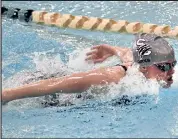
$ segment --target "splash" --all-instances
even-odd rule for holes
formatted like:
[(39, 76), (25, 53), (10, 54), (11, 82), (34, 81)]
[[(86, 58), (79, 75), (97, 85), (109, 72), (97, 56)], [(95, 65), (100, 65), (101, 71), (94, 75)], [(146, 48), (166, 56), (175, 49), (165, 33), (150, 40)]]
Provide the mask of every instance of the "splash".
[[(144, 76), (143, 74), (138, 71), (138, 66), (133, 66), (132, 68), (128, 69), (127, 74), (118, 84), (113, 84), (115, 83), (102, 87), (104, 86), (93, 86), (85, 92), (82, 94), (80, 94), (82, 99), (92, 98), (96, 98), (105, 101), (111, 100), (115, 98), (121, 97), (125, 95), (132, 97), (132, 96), (145, 95), (155, 96), (156, 104), (159, 100), (159, 90), (160, 86), (158, 82), (155, 80), (147, 80)], [(68, 66), (78, 71), (85, 71), (89, 69), (97, 68), (102, 67), (107, 67), (115, 65), (116, 63), (120, 63), (120, 59), (114, 57), (109, 59), (104, 62), (103, 63), (94, 65), (93, 63), (88, 63), (84, 61), (85, 55), (89, 50), (90, 49), (86, 49), (81, 52), (77, 51), (76, 51), (70, 56)]]
[(3, 77), (2, 84), (3, 82), (3, 88), (10, 88), (19, 86), (24, 84), (28, 82), (27, 81), (31, 79), (31, 82), (33, 78), (35, 82), (36, 81), (35, 78), (37, 79), (43, 76), (47, 77), (46, 78), (50, 77), (50, 75), (55, 74), (58, 76), (62, 76), (70, 73), (71, 72), (60, 59), (59, 55), (47, 55), (47, 53), (54, 51), (52, 50), (48, 52), (42, 52), (38, 53), (36, 52), (28, 56), (31, 57), (33, 62), (35, 65), (34, 70), (22, 70), (22, 71), (17, 73), (13, 76), (9, 78), (6, 80), (5, 81)]
[[(127, 74), (124, 78), (122, 78), (120, 82), (117, 84), (114, 83), (107, 86), (107, 90), (105, 85), (105, 87), (98, 87), (97, 89), (103, 90), (105, 89), (105, 92), (103, 96), (103, 93), (97, 93), (97, 97), (98, 95), (104, 100), (110, 100), (116, 98), (121, 97), (125, 95), (130, 97), (137, 96), (147, 95), (154, 96), (158, 97), (159, 93), (159, 90), (160, 86), (156, 80), (147, 80), (144, 76), (143, 74), (138, 71), (138, 67), (134, 66), (132, 68), (128, 69)], [(95, 92), (95, 91), (91, 89), (95, 89), (97, 88), (95, 86), (95, 88), (91, 88), (90, 92)], [(96, 91), (99, 92), (99, 91), (100, 90)]]
[(102, 67), (106, 67), (113, 66), (121, 62), (119, 58), (115, 56), (109, 58), (105, 61), (104, 62), (95, 64), (91, 61), (86, 62), (85, 60), (86, 56), (86, 53), (90, 51), (90, 48), (85, 48), (87, 49), (79, 49), (72, 52), (69, 56), (69, 62), (67, 63), (68, 67), (69, 67), (76, 71), (84, 71), (98, 68)]
[[(128, 69), (127, 74), (118, 84), (112, 84), (105, 86), (93, 86), (86, 91), (78, 94), (55, 94), (55, 99), (51, 98), (51, 96), (46, 96), (35, 98), (27, 98), (20, 100), (16, 100), (11, 102), (10, 101), (8, 105), (12, 107), (12, 105), (23, 108), (35, 106), (39, 106), (41, 102), (46, 102), (53, 101), (59, 103), (60, 106), (64, 106), (76, 104), (81, 103), (85, 100), (92, 98), (102, 100), (102, 101), (109, 100), (120, 97), (124, 95), (131, 96), (141, 95), (145, 94), (158, 96), (159, 92), (159, 84), (154, 80), (147, 80), (143, 75), (143, 74), (138, 71), (138, 67), (134, 66), (132, 68)], [(34, 53), (31, 57), (36, 66), (34, 70), (39, 71), (34, 73), (25, 71), (18, 73), (14, 76), (3, 82), (5, 88), (11, 87), (15, 87), (31, 82), (42, 79), (44, 79), (39, 77), (42, 77), (50, 78), (50, 74), (58, 73), (54, 76), (59, 77), (70, 74), (74, 72), (84, 71), (89, 70), (95, 68), (104, 67), (108, 67), (116, 64), (120, 60), (115, 58), (111, 58), (104, 62), (100, 64), (87, 63), (84, 59), (85, 59), (85, 54), (89, 51), (89, 47), (88, 49), (78, 50), (74, 51), (69, 57), (69, 62), (65, 64), (61, 61), (58, 55), (53, 56), (51, 55), (46, 55), (47, 52)]]
[[(50, 78), (55, 76), (56, 77), (60, 77), (69, 74), (71, 74), (72, 71), (68, 68), (66, 66), (61, 60), (59, 56), (60, 55), (48, 55), (46, 54), (50, 52), (42, 52), (38, 53), (34, 53), (29, 56), (30, 57), (33, 59), (33, 63), (35, 64), (35, 67), (33, 71), (31, 70), (24, 70), (20, 72), (19, 72), (12, 76), (6, 79), (3, 76), (2, 81), (2, 87), (3, 89), (19, 87), (20, 86), (40, 80)], [(17, 100), (12, 101), (3, 107), (4, 109), (2, 110), (16, 109), (16, 110), (20, 108), (21, 109), (28, 108), (37, 107), (41, 106), (41, 103), (44, 99), (44, 97), (38, 97), (36, 98), (28, 98)], [(49, 51), (52, 52), (52, 51), (53, 50)]]
[(138, 67), (136, 66), (134, 66), (129, 69), (128, 70), (127, 74), (121, 81), (120, 87), (123, 88), (123, 85), (126, 89), (125, 88), (125, 93), (127, 93), (127, 95), (134, 95), (143, 94), (158, 95), (159, 91), (159, 85), (156, 80), (147, 80), (142, 73), (138, 71)]
[(34, 53), (33, 56), (30, 57), (33, 58), (33, 62), (35, 63), (35, 67), (36, 69), (34, 70), (40, 71), (47, 74), (52, 74), (60, 71), (61, 73), (67, 70), (65, 65), (61, 60), (59, 55), (53, 55), (51, 54), (47, 55), (47, 53), (54, 51), (54, 50), (55, 49), (51, 50), (48, 52), (42, 52)]

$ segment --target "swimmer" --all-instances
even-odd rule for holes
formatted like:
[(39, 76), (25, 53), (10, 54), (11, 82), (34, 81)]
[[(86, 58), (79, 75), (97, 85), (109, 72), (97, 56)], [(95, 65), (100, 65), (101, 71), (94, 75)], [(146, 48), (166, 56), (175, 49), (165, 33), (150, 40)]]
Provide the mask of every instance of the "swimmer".
[(85, 72), (76, 73), (69, 75), (57, 78), (46, 79), (19, 87), (11, 89), (6, 89), (2, 91), (2, 101), (7, 102), (18, 99), (29, 97), (35, 97), (55, 94), (56, 93), (80, 93), (88, 89), (89, 87), (99, 85), (104, 85), (112, 83), (118, 83), (127, 73), (127, 69), (131, 67), (134, 63), (139, 65), (139, 71), (148, 79), (155, 79), (158, 81), (164, 80), (167, 84), (162, 87), (169, 88), (173, 82), (172, 77), (174, 73), (174, 68), (177, 62), (175, 58), (173, 47), (169, 45), (169, 44), (166, 40), (159, 36), (152, 34), (140, 33), (142, 34), (136, 34), (135, 41), (132, 49), (127, 48), (115, 47), (107, 45), (101, 45), (92, 47), (91, 51), (87, 53), (86, 61), (91, 60), (95, 63), (103, 62), (105, 60), (109, 57), (115, 55), (119, 56), (122, 62), (122, 65), (116, 65), (112, 67), (100, 68), (92, 70)]

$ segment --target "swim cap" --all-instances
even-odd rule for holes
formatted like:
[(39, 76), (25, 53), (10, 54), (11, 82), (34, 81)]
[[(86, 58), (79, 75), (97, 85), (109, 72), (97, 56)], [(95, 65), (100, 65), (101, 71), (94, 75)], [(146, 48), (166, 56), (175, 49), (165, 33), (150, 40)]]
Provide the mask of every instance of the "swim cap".
[(136, 34), (135, 37), (135, 41), (132, 49), (134, 62), (138, 63), (141, 67), (148, 66), (155, 64), (162, 63), (162, 62), (166, 62), (169, 60), (175, 60), (175, 56), (174, 51), (172, 46), (170, 46), (168, 42), (163, 38), (154, 34), (140, 33), (142, 34)]

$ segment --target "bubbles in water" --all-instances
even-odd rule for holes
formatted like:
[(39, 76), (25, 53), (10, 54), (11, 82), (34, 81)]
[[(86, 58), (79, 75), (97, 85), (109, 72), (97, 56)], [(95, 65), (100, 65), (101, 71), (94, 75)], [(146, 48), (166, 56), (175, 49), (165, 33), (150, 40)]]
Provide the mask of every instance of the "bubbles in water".
[(33, 59), (33, 63), (34, 62), (36, 66), (36, 70), (38, 71), (42, 71), (44, 73), (52, 74), (52, 73), (60, 71), (66, 70), (65, 67), (64, 63), (61, 61), (59, 56), (47, 55), (47, 52), (42, 52), (38, 53), (34, 53)]
[(85, 61), (86, 55), (86, 53), (90, 51), (90, 48), (85, 48), (87, 49), (79, 49), (72, 52), (69, 56), (69, 62), (67, 63), (68, 67), (69, 67), (77, 71), (84, 71), (93, 69), (102, 67), (106, 67), (113, 66), (121, 62), (119, 58), (115, 56), (109, 58), (105, 61), (104, 62), (95, 64), (91, 61)]
[(109, 98), (113, 98), (124, 95), (131, 96), (141, 95), (145, 94), (149, 95), (153, 95), (157, 96), (159, 93), (159, 87), (160, 87), (156, 80), (147, 80), (144, 76), (143, 74), (138, 71), (138, 67), (133, 66), (132, 68), (128, 69), (127, 74), (123, 79), (122, 78), (118, 84), (113, 84), (109, 86), (109, 92), (106, 96)]
[[(112, 66), (118, 62), (119, 60), (112, 58), (100, 64), (95, 65), (91, 63), (87, 63), (84, 59), (85, 59), (85, 55), (89, 50), (88, 48), (83, 50), (77, 50), (72, 53), (69, 58), (69, 61), (66, 66), (65, 64), (61, 62), (60, 58), (58, 56), (46, 55), (47, 52), (34, 53), (32, 57), (34, 62), (36, 66), (36, 72), (34, 73), (25, 71), (18, 73), (14, 76), (3, 82), (3, 88), (10, 88), (19, 86), (23, 84), (33, 82), (37, 80), (43, 79), (42, 77), (50, 78), (50, 75), (56, 73), (58, 77), (70, 74), (74, 72), (84, 71), (89, 70), (95, 68)], [(127, 70), (127, 75), (117, 84), (113, 84), (104, 86), (93, 86), (85, 92), (81, 93), (81, 97), (78, 97), (78, 94), (62, 94), (60, 93), (55, 96), (57, 101), (60, 102), (60, 105), (64, 105), (81, 103), (81, 101), (90, 98), (96, 98), (104, 100), (108, 100), (119, 97), (123, 95), (127, 95), (130, 96), (147, 94), (150, 95), (158, 95), (159, 91), (159, 86), (157, 82), (153, 80), (148, 80), (138, 71), (138, 67), (133, 67)], [(12, 105), (16, 106), (20, 105), (20, 107), (31, 107), (32, 101), (37, 102), (36, 99), (31, 98), (27, 99), (17, 100), (9, 103), (9, 105), (14, 104)], [(53, 100), (50, 96), (45, 97), (39, 97), (40, 101), (41, 102)]]

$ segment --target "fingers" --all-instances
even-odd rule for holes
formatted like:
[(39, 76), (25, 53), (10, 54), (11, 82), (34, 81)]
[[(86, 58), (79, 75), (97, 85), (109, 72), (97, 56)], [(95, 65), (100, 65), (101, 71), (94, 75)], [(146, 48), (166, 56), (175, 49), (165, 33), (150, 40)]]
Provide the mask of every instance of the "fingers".
[(88, 61), (93, 59), (91, 57), (87, 57), (86, 59), (85, 57), (85, 61)]
[(103, 62), (105, 60), (102, 58), (94, 60), (93, 59), (94, 64)]
[(98, 49), (102, 47), (103, 48), (105, 48), (112, 47), (106, 44), (100, 44), (102, 45), (97, 45), (92, 47), (91, 49)]
[(93, 60), (97, 57), (96, 54), (94, 54), (87, 56), (85, 59), (86, 61), (91, 60)]
[(108, 54), (102, 57), (103, 58), (95, 59), (92, 61), (95, 63), (100, 63), (104, 61), (109, 57), (112, 55)]
[(95, 46), (94, 46), (90, 49), (93, 49), (91, 50), (98, 49), (103, 45), (97, 45)]
[(92, 57), (87, 57), (85, 60), (87, 61), (92, 60), (94, 64), (103, 62), (105, 60), (103, 58), (97, 59), (92, 59)]
[(91, 51), (86, 53), (87, 56), (94, 54), (95, 54), (99, 51), (95, 50), (93, 50)]
[(91, 60), (95, 63), (93, 64), (103, 62), (105, 59), (104, 58), (96, 59), (94, 57), (90, 56), (85, 59), (87, 61)]
[(87, 61), (92, 60), (94, 63), (98, 63), (102, 62), (107, 59), (107, 58), (111, 56), (112, 55), (108, 54), (104, 56), (101, 58), (96, 58), (97, 56), (98, 55), (94, 54), (92, 55), (86, 56), (88, 57), (84, 59)]

